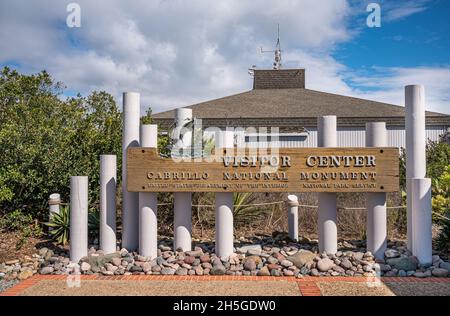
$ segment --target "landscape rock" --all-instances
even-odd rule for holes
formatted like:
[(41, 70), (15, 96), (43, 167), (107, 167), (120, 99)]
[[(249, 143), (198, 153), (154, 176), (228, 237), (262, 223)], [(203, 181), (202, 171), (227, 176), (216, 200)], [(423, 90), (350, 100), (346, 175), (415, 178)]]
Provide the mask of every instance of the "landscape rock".
[(297, 268), (301, 268), (302, 267), (307, 263), (313, 260), (316, 255), (310, 251), (301, 249), (295, 254), (286, 258), (288, 260), (292, 262)]
[(387, 259), (386, 262), (389, 265), (393, 268), (395, 268), (399, 270), (403, 270), (407, 271), (412, 270), (416, 270), (418, 265), (418, 261), (416, 257), (410, 256), (412, 257), (402, 257)]
[(397, 250), (393, 249), (387, 249), (384, 254), (386, 258), (395, 258), (400, 256), (400, 254)]
[(325, 259), (320, 259), (317, 263), (317, 269), (322, 272), (326, 272), (332, 268), (334, 267), (334, 262), (331, 260), (327, 258), (323, 258)]
[(449, 274), (449, 270), (441, 268), (436, 268), (432, 270), (432, 275), (436, 277), (447, 277)]
[(267, 266), (265, 266), (259, 270), (257, 274), (259, 276), (269, 276), (271, 275), (269, 270)]

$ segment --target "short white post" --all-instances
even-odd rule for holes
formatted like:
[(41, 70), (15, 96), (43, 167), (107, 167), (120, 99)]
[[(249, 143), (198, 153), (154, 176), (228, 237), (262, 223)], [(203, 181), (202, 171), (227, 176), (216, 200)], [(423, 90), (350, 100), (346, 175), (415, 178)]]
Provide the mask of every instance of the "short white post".
[(190, 192), (178, 192), (174, 194), (174, 250), (181, 249), (184, 251), (190, 251), (192, 248), (191, 241), (192, 243), (192, 224), (191, 213), (192, 197)]
[[(190, 251), (192, 248), (192, 205), (192, 193), (188, 192), (174, 192), (174, 250), (181, 249), (184, 251)], [(182, 149), (191, 148), (192, 144), (192, 129), (186, 128), (182, 128), (187, 122), (192, 120), (192, 109), (178, 108), (175, 112), (175, 137), (175, 147), (178, 152)]]
[[(319, 229), (318, 227), (319, 239), (319, 251), (333, 254), (337, 252), (337, 212), (336, 193), (320, 192), (318, 195), (318, 221)], [(330, 115), (328, 116), (324, 116), (318, 117), (318, 147), (337, 147), (337, 134), (336, 129), (337, 125), (336, 120), (336, 116)]]
[[(216, 231), (215, 244), (215, 252), (217, 256), (225, 259), (229, 257), (233, 252), (234, 233), (233, 226), (234, 226), (233, 215), (234, 193), (225, 193), (219, 192), (215, 194), (215, 227)], [(217, 150), (219, 148), (234, 150), (234, 131), (220, 131), (216, 133), (215, 141)]]
[(70, 180), (70, 261), (78, 263), (82, 257), (87, 256), (88, 240), (88, 176), (72, 176)]
[[(378, 192), (374, 193), (367, 193), (366, 196), (367, 220), (367, 229), (366, 233), (367, 239), (367, 250), (373, 253), (374, 256), (379, 259), (384, 259), (384, 255), (387, 245), (387, 221), (386, 198), (386, 193), (382, 192)], [(387, 137), (386, 124), (383, 122), (373, 122), (369, 123), (366, 123), (366, 147), (387, 147)]]
[(117, 162), (116, 155), (101, 155), (100, 158), (100, 249), (107, 253), (114, 253), (116, 250), (116, 204)]
[(288, 227), (289, 237), (293, 240), (298, 241), (298, 208), (299, 204), (298, 201), (298, 197), (295, 195), (291, 194), (287, 196), (288, 202)]
[(425, 143), (426, 139), (425, 126), (425, 93), (423, 85), (409, 85), (405, 87), (405, 106), (406, 110), (405, 125), (406, 129), (405, 133), (406, 141), (406, 173), (407, 195), (407, 246), (409, 250), (413, 250), (413, 222), (412, 215), (413, 213), (411, 183), (410, 179), (415, 178), (425, 178), (426, 174), (426, 154)]
[[(48, 205), (49, 203), (49, 222), (52, 222), (53, 216), (55, 214), (59, 214), (60, 210), (60, 206), (61, 202), (60, 195), (59, 193), (54, 193), (49, 196)], [(48, 227), (48, 231), (52, 231), (52, 227)]]
[(412, 252), (414, 256), (416, 256), (421, 264), (432, 264), (432, 216), (431, 193), (431, 178), (410, 178), (412, 197), (412, 212), (413, 246)]
[[(153, 259), (157, 257), (157, 193), (149, 192), (139, 192), (139, 253), (143, 256), (149, 257)], [(157, 148), (157, 125), (152, 124), (150, 125), (141, 125), (141, 137), (140, 141), (141, 147)]]
[(128, 250), (133, 251), (138, 249), (138, 226), (139, 228), (138, 219), (139, 211), (138, 196), (138, 192), (128, 192), (127, 187), (127, 172), (126, 168), (127, 162), (126, 155), (128, 147), (138, 147), (139, 145), (140, 108), (140, 94), (135, 92), (125, 92), (123, 95), (123, 110), (124, 120), (122, 146), (122, 190), (123, 194), (122, 207), (122, 246)]

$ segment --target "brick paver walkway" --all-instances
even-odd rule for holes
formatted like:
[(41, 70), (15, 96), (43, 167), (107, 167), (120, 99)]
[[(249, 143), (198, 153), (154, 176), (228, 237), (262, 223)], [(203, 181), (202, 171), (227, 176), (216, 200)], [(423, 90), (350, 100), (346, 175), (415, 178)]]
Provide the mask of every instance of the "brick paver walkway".
[(409, 277), (384, 277), (380, 279), (375, 278), (357, 277), (305, 277), (300, 279), (292, 277), (268, 277), (228, 276), (159, 276), (147, 275), (111, 276), (81, 275), (77, 287), (77, 279), (73, 276), (68, 277), (64, 275), (35, 275), (0, 294), (0, 296), (35, 295), (169, 295), (185, 296), (194, 295), (223, 295), (227, 296), (236, 295), (256, 296), (267, 295), (309, 296), (336, 295), (441, 295), (450, 296), (450, 278), (429, 278), (421, 279)]

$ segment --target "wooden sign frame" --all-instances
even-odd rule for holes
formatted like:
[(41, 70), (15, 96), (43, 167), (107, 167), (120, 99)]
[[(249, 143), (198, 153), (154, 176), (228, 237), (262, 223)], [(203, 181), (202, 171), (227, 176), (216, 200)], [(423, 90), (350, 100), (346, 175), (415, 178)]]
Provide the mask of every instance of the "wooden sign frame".
[(393, 192), (399, 190), (399, 149), (390, 147), (332, 148), (279, 148), (272, 154), (268, 148), (261, 153), (256, 149), (240, 149), (236, 148), (220, 149), (218, 153), (204, 159), (198, 158), (162, 158), (155, 148), (132, 147), (127, 149), (127, 189), (131, 192), (288, 192), (292, 193), (305, 192)]

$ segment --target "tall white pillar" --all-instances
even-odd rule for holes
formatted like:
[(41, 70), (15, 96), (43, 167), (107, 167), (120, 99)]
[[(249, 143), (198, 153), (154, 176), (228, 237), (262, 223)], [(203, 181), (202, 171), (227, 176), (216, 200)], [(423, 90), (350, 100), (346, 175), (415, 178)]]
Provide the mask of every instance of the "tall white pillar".
[(291, 194), (289, 195), (288, 196), (288, 227), (289, 237), (293, 240), (298, 241), (298, 207), (299, 203), (298, 202), (298, 197), (295, 195)]
[(88, 240), (88, 176), (72, 176), (70, 179), (70, 261), (74, 262), (78, 262), (82, 257), (87, 256)]
[(426, 175), (426, 160), (425, 143), (426, 139), (425, 126), (425, 93), (423, 85), (409, 85), (405, 87), (405, 105), (406, 115), (405, 119), (406, 135), (406, 173), (407, 195), (407, 246), (411, 251), (413, 248), (413, 229), (412, 225), (413, 221), (412, 216), (413, 211), (412, 206), (412, 198), (411, 183), (410, 179), (415, 178), (424, 178)]
[[(387, 245), (387, 221), (386, 198), (386, 193), (382, 192), (377, 192), (375, 193), (367, 193), (366, 196), (367, 220), (367, 250), (373, 253), (376, 258), (380, 259), (384, 259), (384, 255)], [(370, 123), (366, 123), (366, 147), (386, 147), (388, 142), (387, 137), (386, 124), (383, 122), (372, 122)]]
[[(174, 192), (174, 250), (180, 248), (184, 251), (190, 251), (192, 248), (191, 242), (192, 236), (192, 193), (188, 192)], [(175, 147), (178, 151), (185, 149), (186, 151), (181, 153), (185, 155), (189, 153), (186, 149), (190, 149), (192, 142), (192, 129), (183, 127), (186, 123), (192, 120), (192, 109), (180, 108), (175, 110)]]
[(123, 128), (122, 155), (122, 190), (123, 194), (122, 207), (122, 246), (128, 250), (133, 251), (138, 249), (138, 219), (139, 212), (138, 193), (136, 192), (128, 192), (127, 187), (127, 175), (126, 164), (127, 166), (126, 152), (129, 147), (138, 147), (139, 145), (140, 108), (140, 94), (135, 92), (125, 92), (123, 95), (123, 114), (124, 124)]
[(414, 256), (416, 256), (421, 264), (432, 264), (432, 216), (431, 193), (431, 178), (410, 178), (412, 198), (412, 219), (413, 245), (412, 252)]
[[(52, 222), (53, 216), (55, 214), (59, 214), (60, 210), (60, 206), (61, 202), (60, 195), (59, 193), (54, 193), (49, 196), (48, 205), (49, 203), (49, 222)], [(52, 227), (48, 227), (48, 231), (52, 231)]]
[[(139, 253), (143, 256), (149, 257), (153, 259), (157, 257), (157, 193), (149, 192), (139, 192)], [(141, 125), (141, 136), (140, 143), (141, 147), (157, 148), (157, 125), (151, 124), (153, 125)]]
[[(215, 230), (216, 228), (215, 252), (218, 257), (224, 258), (228, 258), (233, 252), (234, 233), (233, 226), (233, 215), (234, 193), (224, 193), (220, 192), (215, 194)], [(220, 131), (215, 135), (216, 148), (234, 148), (234, 131)]]
[(116, 155), (101, 155), (100, 158), (100, 249), (107, 253), (112, 253), (116, 251), (116, 196), (117, 162)]
[[(336, 193), (320, 192), (322, 193), (318, 193), (318, 213), (319, 251), (329, 253), (337, 253), (337, 212)], [(337, 147), (337, 134), (336, 127), (337, 129), (336, 116), (331, 115), (325, 116), (318, 117), (318, 147)]]

